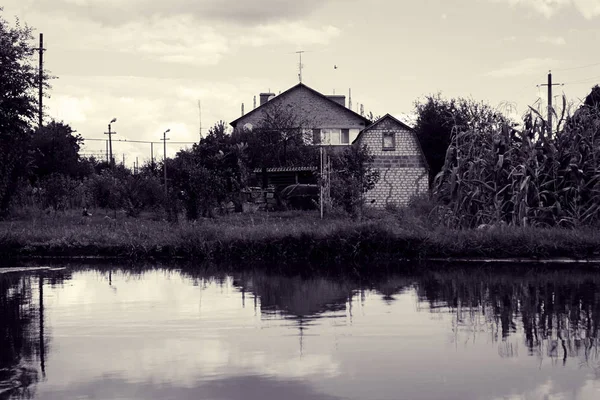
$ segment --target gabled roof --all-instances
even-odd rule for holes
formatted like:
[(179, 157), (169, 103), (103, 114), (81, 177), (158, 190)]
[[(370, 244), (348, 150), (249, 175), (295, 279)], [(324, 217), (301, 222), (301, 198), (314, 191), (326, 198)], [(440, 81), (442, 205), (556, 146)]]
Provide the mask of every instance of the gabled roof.
[(350, 113), (357, 117), (361, 119), (367, 124), (371, 124), (372, 121), (365, 117), (351, 110), (340, 104), (323, 94), (319, 92), (300, 82), (294, 86), (283, 92), (275, 97), (264, 104), (259, 106), (251, 111), (231, 122), (230, 121), (230, 125), (235, 128), (239, 120), (240, 120), (256, 112), (266, 105), (272, 101), (276, 101), (280, 97), (290, 92), (302, 87), (307, 89), (311, 92), (317, 95), (333, 104), (346, 112)]
[(392, 115), (388, 113), (376, 121), (367, 126), (361, 130), (355, 139), (352, 143), (354, 144), (361, 137), (363, 132), (368, 130), (372, 128), (387, 118), (391, 119), (395, 122), (408, 130), (414, 133), (414, 129), (405, 123), (392, 116)]
[(367, 131), (386, 119), (390, 119), (414, 134), (415, 134), (416, 139), (418, 147), (426, 167), (429, 171), (430, 168), (424, 153), (419, 139), (416, 135), (416, 131), (411, 127), (388, 113), (379, 119), (363, 129), (359, 133), (355, 139), (352, 144), (356, 143), (361, 137), (365, 131)]

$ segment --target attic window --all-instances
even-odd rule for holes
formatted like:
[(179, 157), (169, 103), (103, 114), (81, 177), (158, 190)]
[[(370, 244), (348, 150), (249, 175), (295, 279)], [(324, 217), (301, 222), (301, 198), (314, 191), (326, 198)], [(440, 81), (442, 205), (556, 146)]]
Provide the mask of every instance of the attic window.
[(395, 150), (395, 136), (393, 132), (384, 132), (382, 137), (382, 141), (383, 147), (382, 145), (383, 150)]

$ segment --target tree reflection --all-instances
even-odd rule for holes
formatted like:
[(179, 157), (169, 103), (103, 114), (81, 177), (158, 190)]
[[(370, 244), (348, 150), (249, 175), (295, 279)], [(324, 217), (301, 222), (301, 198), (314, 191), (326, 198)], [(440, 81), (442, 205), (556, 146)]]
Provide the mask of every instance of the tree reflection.
[(578, 358), (581, 363), (592, 367), (591, 362), (598, 362), (598, 329), (600, 318), (600, 276), (589, 273), (546, 272), (538, 274), (529, 273), (513, 274), (483, 270), (466, 269), (458, 271), (425, 273), (417, 285), (417, 292), (420, 300), (428, 303), (431, 311), (450, 311), (453, 315), (453, 327), (456, 333), (489, 333), (494, 341), (500, 341), (498, 351), (502, 357), (518, 356), (518, 345), (507, 340), (516, 333), (522, 334), (528, 354), (540, 358), (548, 357), (555, 363), (566, 364), (568, 358)]
[(63, 277), (46, 271), (45, 275), (49, 275), (49, 279), (45, 283), (43, 274), (36, 276), (17, 273), (8, 273), (0, 274), (0, 399), (17, 398), (32, 398), (34, 394), (34, 387), (36, 382), (45, 375), (45, 355), (48, 350), (48, 341), (47, 334), (44, 330), (44, 321), (43, 288), (44, 284), (56, 284), (62, 281)]

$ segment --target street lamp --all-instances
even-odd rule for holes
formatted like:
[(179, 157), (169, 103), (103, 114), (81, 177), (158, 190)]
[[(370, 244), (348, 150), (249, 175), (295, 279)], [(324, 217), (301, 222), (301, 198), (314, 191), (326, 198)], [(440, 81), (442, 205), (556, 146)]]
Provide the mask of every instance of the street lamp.
[(168, 195), (167, 184), (167, 177), (166, 150), (166, 141), (170, 139), (166, 137), (166, 135), (169, 131), (170, 133), (170, 129), (167, 129), (163, 134), (163, 139), (161, 139), (164, 143), (164, 156), (163, 161), (164, 179), (164, 183), (165, 197), (169, 196)]
[(113, 118), (108, 125), (108, 132), (106, 132), (104, 133), (109, 135), (109, 145), (110, 163), (110, 167), (112, 168), (114, 164), (114, 161), (112, 153), (112, 141), (111, 139), (113, 134), (115, 134), (118, 132), (112, 132), (111, 129), (111, 124), (116, 122), (118, 120), (115, 118)]

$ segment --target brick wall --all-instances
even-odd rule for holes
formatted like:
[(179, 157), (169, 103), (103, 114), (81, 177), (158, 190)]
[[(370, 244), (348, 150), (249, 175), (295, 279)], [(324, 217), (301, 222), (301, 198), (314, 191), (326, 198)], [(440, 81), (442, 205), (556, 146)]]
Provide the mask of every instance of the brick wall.
[(277, 96), (268, 102), (261, 108), (257, 108), (255, 112), (246, 114), (237, 121), (237, 127), (241, 128), (247, 123), (251, 123), (254, 127), (259, 126), (264, 117), (264, 110), (269, 108), (270, 105), (278, 104), (285, 109), (288, 108), (298, 115), (303, 121), (303, 126), (310, 129), (321, 128), (333, 128), (356, 129), (362, 130), (365, 126), (365, 120), (350, 110), (339, 105), (319, 95), (312, 90), (303, 85), (300, 85), (287, 92)]
[[(412, 196), (428, 192), (428, 171), (416, 137), (413, 131), (400, 124), (387, 115), (371, 127), (363, 131), (357, 143), (359, 145), (366, 144), (374, 158), (373, 167), (380, 171), (380, 178), (374, 189), (366, 193), (367, 204), (381, 209), (387, 204), (406, 205)], [(395, 141), (395, 146), (393, 150), (383, 149), (383, 134), (393, 134)]]

